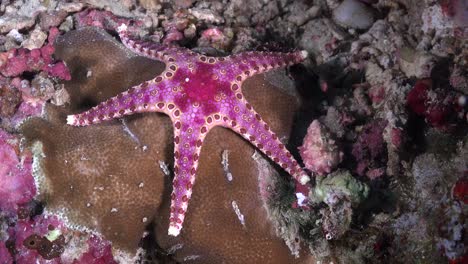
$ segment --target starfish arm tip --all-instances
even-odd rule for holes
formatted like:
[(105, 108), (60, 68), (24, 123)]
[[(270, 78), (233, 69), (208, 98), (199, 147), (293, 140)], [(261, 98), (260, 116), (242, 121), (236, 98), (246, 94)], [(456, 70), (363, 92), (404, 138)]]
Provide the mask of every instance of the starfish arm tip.
[(180, 231), (180, 229), (178, 227), (174, 226), (170, 226), (168, 230), (168, 235), (170, 235), (176, 237), (179, 235)]
[(302, 50), (300, 53), (302, 58), (305, 59), (308, 57), (308, 52), (306, 50)]
[(299, 180), (300, 184), (304, 185), (310, 181), (310, 177), (304, 174), (304, 175), (301, 176)]
[(117, 27), (117, 31), (120, 32), (126, 31), (127, 29), (127, 25), (123, 23), (121, 25)]
[(74, 125), (74, 124), (76, 120), (75, 116), (73, 115), (68, 115), (66, 120), (68, 125)]

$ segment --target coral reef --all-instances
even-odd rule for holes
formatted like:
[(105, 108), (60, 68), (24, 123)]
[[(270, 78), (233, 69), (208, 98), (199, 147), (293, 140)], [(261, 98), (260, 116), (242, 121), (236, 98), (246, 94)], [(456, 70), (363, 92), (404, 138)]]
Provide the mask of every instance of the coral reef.
[[(423, 116), (429, 124), (439, 129), (445, 130), (453, 128), (457, 124), (456, 120), (460, 117), (457, 112), (462, 111), (465, 104), (455, 98), (465, 97), (455, 92), (448, 92), (442, 88), (434, 89), (432, 80), (428, 79), (417, 80), (412, 90), (407, 94), (407, 103), (411, 110), (418, 115)], [(462, 114), (460, 118), (464, 118)]]
[(343, 154), (336, 145), (335, 141), (331, 135), (326, 129), (318, 120), (314, 120), (309, 127), (302, 146), (299, 148), (305, 167), (313, 172), (321, 175), (329, 173), (342, 161)]
[[(7, 0), (0, 3), (0, 263), (258, 263), (376, 263), (466, 263), (468, 258), (466, 227), (468, 106), (467, 51), (468, 21), (466, 0), (399, 1), (377, 0), (323, 0), (297, 1), (225, 0), (221, 1), (99, 0), (69, 1)], [(198, 157), (197, 179), (181, 233), (176, 238), (168, 235), (174, 165), (181, 161), (174, 157), (174, 131), (170, 117), (156, 113), (137, 114), (77, 129), (66, 124), (67, 115), (81, 113), (165, 71), (165, 63), (148, 59), (139, 49), (134, 53), (121, 43), (137, 47), (145, 41), (169, 45), (173, 49), (187, 48), (207, 60), (269, 52), (307, 51), (309, 55), (301, 64), (259, 75), (243, 75), (242, 96), (261, 116), (292, 156), (312, 174), (310, 186), (300, 185), (255, 146), (226, 128), (213, 128), (207, 136)], [(254, 65), (259, 56), (246, 57), (245, 69)], [(120, 36), (115, 29), (123, 23), (128, 30)], [(234, 66), (225, 71), (234, 74)]]
[(66, 80), (69, 80), (71, 77), (66, 66), (61, 62), (55, 62), (52, 57), (54, 50), (53, 43), (59, 32), (57, 28), (51, 28), (48, 38), (48, 45), (30, 50), (24, 48), (8, 50), (8, 52), (0, 54), (0, 58), (2, 58), (0, 69), (0, 73), (4, 76), (9, 77), (20, 75), (25, 72), (44, 71), (50, 75), (56, 77)]

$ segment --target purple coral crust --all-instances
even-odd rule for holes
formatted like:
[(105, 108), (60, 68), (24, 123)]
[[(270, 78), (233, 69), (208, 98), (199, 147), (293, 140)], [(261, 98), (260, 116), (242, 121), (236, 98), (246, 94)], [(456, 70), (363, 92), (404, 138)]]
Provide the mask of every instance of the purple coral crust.
[(135, 113), (152, 112), (161, 112), (170, 116), (174, 127), (174, 152), (175, 162), (169, 234), (177, 236), (181, 230), (194, 182), (200, 153), (204, 138), (213, 127), (222, 126), (231, 129), (249, 141), (303, 185), (310, 179), (268, 125), (245, 99), (241, 88), (244, 81), (251, 76), (301, 62), (308, 56), (305, 51), (287, 53), (269, 52), (247, 52), (225, 57), (211, 57), (198, 54), (186, 49), (132, 39), (127, 32), (127, 26), (123, 24), (118, 29), (120, 38), (126, 47), (140, 55), (165, 62), (167, 67), (160, 75), (112, 98), (83, 113), (68, 116), (67, 123), (76, 126), (85, 126)]
[(302, 159), (306, 168), (315, 173), (322, 175), (329, 173), (342, 161), (343, 156), (343, 152), (340, 151), (331, 135), (324, 126), (322, 126), (318, 120), (314, 120), (309, 127), (306, 135), (303, 141), (303, 145), (299, 148)]
[(70, 80), (71, 76), (66, 66), (63, 62), (54, 60), (53, 57), (54, 49), (53, 44), (59, 32), (57, 28), (52, 28), (49, 33), (48, 40), (48, 44), (40, 48), (29, 50), (24, 48), (14, 49), (8, 51), (4, 53), (0, 54), (0, 58), (2, 61), (0, 68), (0, 73), (7, 77), (13, 77), (18, 76), (26, 72), (35, 72), (42, 71), (46, 72), (51, 76), (66, 80)]
[[(0, 103), (2, 103), (0, 118), (3, 124), (7, 124), (11, 127), (15, 127), (22, 123), (26, 118), (40, 115), (42, 112), (42, 108), (45, 103), (46, 98), (38, 98), (31, 94), (31, 87), (28, 81), (20, 79), (18, 76), (12, 79), (0, 77), (1, 82), (4, 90), (0, 90), (0, 96), (3, 96), (5, 92), (8, 96), (8, 91), (15, 90), (17, 91), (19, 97), (18, 99), (9, 101), (8, 98), (4, 98), (0, 99)], [(7, 104), (15, 104), (9, 106)]]
[[(49, 217), (41, 215), (29, 220), (25, 219), (19, 220), (16, 225), (8, 229), (9, 237), (9, 241), (14, 241), (16, 253), (14, 257), (17, 263), (45, 263), (46, 261), (42, 257), (37, 250), (27, 248), (24, 243), (29, 237), (33, 235), (44, 236), (53, 228), (60, 231), (62, 233), (66, 230), (62, 222), (55, 217)], [(56, 258), (47, 261), (47, 263), (56, 264), (61, 263), (60, 259)]]
[(456, 121), (459, 116), (463, 116), (466, 112), (463, 108), (464, 106), (459, 105), (456, 98), (464, 95), (458, 95), (454, 92), (445, 89), (433, 87), (433, 83), (431, 79), (421, 79), (416, 82), (412, 90), (408, 93), (406, 98), (407, 104), (411, 111), (420, 116), (423, 116), (428, 124), (442, 131), (447, 131), (456, 126)]
[[(13, 263), (13, 259), (18, 263), (70, 263), (62, 260), (59, 256), (46, 261), (36, 249), (29, 248), (25, 245), (25, 241), (31, 237), (36, 235), (42, 237), (46, 235), (51, 229), (60, 230), (60, 233), (65, 233), (67, 230), (64, 223), (54, 216), (48, 216), (40, 215), (30, 219), (21, 219), (16, 222), (13, 220), (19, 217), (18, 212), (25, 209), (36, 193), (36, 189), (32, 175), (32, 157), (29, 152), (23, 153), (19, 153), (19, 139), (0, 129), (0, 214), (7, 218), (0, 219), (2, 221), (7, 219), (15, 224), (9, 226), (6, 231), (8, 237), (0, 237), (0, 263)], [(101, 240), (95, 236), (91, 236), (88, 241), (88, 250), (79, 259), (74, 261), (73, 264), (88, 263), (116, 263), (113, 259), (112, 253), (109, 242)], [(7, 241), (14, 244), (14, 256), (12, 256), (6, 245)], [(60, 247), (56, 253), (61, 255)]]
[[(113, 257), (110, 243), (94, 235), (90, 236), (82, 242), (87, 244), (85, 245), (81, 243), (75, 244), (65, 244), (65, 236), (74, 235), (69, 232), (64, 222), (55, 216), (39, 215), (31, 219), (22, 219), (17, 221), (15, 225), (8, 228), (8, 241), (14, 244), (14, 253), (13, 257), (5, 245), (5, 241), (0, 241), (0, 263), (12, 263), (13, 258), (18, 263), (27, 263), (72, 264), (87, 264), (91, 263), (98, 264), (112, 264), (117, 263)], [(41, 246), (44, 240), (48, 243), (60, 242), (51, 247)], [(59, 233), (59, 237), (49, 236), (51, 231)], [(34, 241), (35, 245), (31, 244), (30, 241)], [(81, 249), (86, 248), (84, 252)]]
[(0, 263), (5, 264), (13, 263), (13, 259), (7, 248), (4, 241), (0, 241)]
[(352, 153), (357, 163), (356, 171), (360, 175), (366, 175), (371, 179), (379, 177), (383, 174), (383, 170), (375, 167), (383, 164), (382, 159), (385, 153), (385, 143), (383, 135), (384, 130), (387, 125), (387, 121), (383, 120), (376, 120), (366, 125), (365, 125), (357, 140), (353, 145), (352, 149)]
[(31, 172), (32, 158), (29, 153), (23, 154), (19, 154), (19, 140), (15, 137), (0, 129), (0, 184), (0, 210), (6, 211), (12, 213), (16, 212), (18, 206), (31, 200), (35, 194), (36, 190)]
[(107, 241), (102, 240), (98, 237), (93, 235), (87, 240), (88, 247), (88, 251), (82, 255), (79, 260), (75, 260), (72, 264), (86, 264), (90, 263), (95, 264), (117, 264), (113, 257), (112, 252), (111, 244)]

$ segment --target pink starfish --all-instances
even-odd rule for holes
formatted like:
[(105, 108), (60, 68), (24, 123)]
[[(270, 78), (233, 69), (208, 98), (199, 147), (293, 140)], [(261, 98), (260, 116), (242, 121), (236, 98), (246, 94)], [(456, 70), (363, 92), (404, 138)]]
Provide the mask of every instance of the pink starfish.
[(225, 57), (210, 57), (195, 53), (187, 49), (178, 47), (168, 47), (160, 44), (131, 39), (126, 32), (126, 25), (118, 27), (119, 36), (126, 47), (138, 54), (164, 62), (167, 66), (162, 73), (153, 79), (139, 84), (83, 113), (67, 116), (67, 124), (77, 126), (85, 126), (135, 113), (148, 112), (161, 112), (170, 116), (174, 127), (174, 175), (169, 228), (169, 235), (177, 236), (181, 230), (195, 179), (199, 156), (203, 141), (208, 132), (215, 126), (223, 126), (231, 129), (245, 138), (302, 184), (306, 184), (310, 179), (275, 134), (246, 100), (242, 93), (242, 84), (248, 77), (274, 69), (298, 63), (305, 59), (308, 54), (304, 51), (289, 53), (267, 52), (247, 52)]

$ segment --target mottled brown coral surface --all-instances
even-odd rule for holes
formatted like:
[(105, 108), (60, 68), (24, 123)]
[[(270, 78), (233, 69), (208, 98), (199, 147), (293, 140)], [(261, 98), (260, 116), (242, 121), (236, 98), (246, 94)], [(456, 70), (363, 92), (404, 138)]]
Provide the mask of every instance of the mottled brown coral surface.
[[(304, 253), (296, 260), (282, 239), (277, 237), (268, 216), (259, 193), (258, 168), (252, 156), (256, 150), (240, 137), (225, 128), (215, 128), (208, 136), (201, 153), (199, 170), (192, 201), (187, 213), (186, 223), (180, 237), (168, 238), (167, 231), (171, 186), (171, 175), (165, 175), (160, 166), (160, 161), (172, 168), (173, 158), (172, 130), (169, 118), (165, 115), (154, 113), (133, 116), (119, 121), (111, 121), (100, 125), (78, 128), (65, 125), (65, 116), (90, 107), (130, 87), (153, 77), (163, 69), (162, 63), (134, 56), (108, 34), (101, 30), (87, 28), (66, 33), (57, 43), (57, 56), (66, 62), (72, 73), (72, 80), (66, 83), (66, 88), (71, 95), (71, 105), (62, 108), (47, 106), (45, 119), (32, 119), (21, 127), (29, 145), (34, 147), (36, 155), (36, 177), (40, 184), (39, 192), (46, 205), (46, 210), (59, 213), (72, 225), (101, 233), (113, 243), (114, 248), (131, 255), (135, 254), (146, 229), (153, 224), (158, 249), (180, 263), (189, 260), (195, 263), (312, 263), (312, 258)], [(243, 86), (246, 97), (283, 140), (288, 137), (294, 111), (298, 104), (297, 99), (271, 85), (262, 75), (249, 79)], [(232, 182), (226, 178), (226, 172), (221, 163), (223, 150), (229, 150), (229, 170), (233, 176)]]

